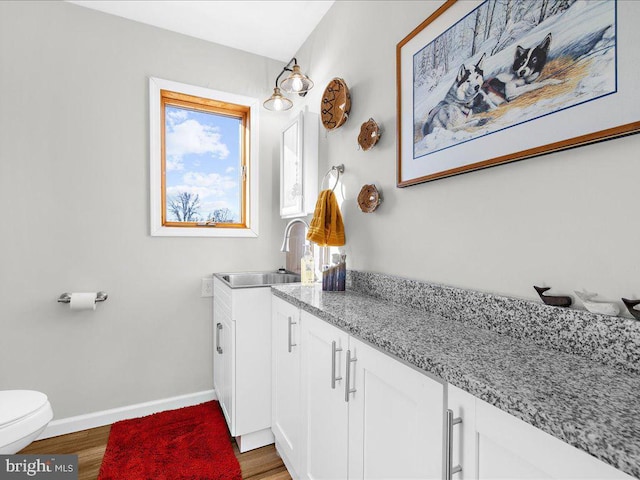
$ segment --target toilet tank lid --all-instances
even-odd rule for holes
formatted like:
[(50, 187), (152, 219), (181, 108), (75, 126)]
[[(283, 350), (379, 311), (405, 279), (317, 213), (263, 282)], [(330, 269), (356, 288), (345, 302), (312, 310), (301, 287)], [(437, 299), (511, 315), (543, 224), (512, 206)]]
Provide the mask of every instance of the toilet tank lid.
[(7, 391), (0, 391), (0, 426), (13, 422), (36, 411), (45, 405), (48, 401), (47, 396), (43, 393), (37, 391), (27, 390), (9, 390)]

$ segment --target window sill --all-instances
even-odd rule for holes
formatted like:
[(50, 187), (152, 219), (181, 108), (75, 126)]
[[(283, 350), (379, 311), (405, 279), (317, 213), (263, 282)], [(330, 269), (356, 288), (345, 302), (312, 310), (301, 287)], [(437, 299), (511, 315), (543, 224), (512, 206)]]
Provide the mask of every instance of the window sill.
[(151, 236), (195, 237), (207, 237), (230, 238), (254, 238), (258, 237), (258, 233), (257, 229), (247, 228), (227, 228), (205, 227), (196, 228), (170, 227), (156, 226), (158, 227), (152, 228)]

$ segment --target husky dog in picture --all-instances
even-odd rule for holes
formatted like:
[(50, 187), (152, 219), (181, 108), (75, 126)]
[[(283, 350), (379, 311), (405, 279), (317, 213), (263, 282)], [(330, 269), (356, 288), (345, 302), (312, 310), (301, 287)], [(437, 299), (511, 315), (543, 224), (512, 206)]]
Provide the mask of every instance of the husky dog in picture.
[(430, 110), (422, 130), (423, 135), (431, 134), (436, 127), (453, 131), (480, 125), (486, 122), (486, 119), (470, 119), (475, 97), (479, 93), (484, 81), (482, 66), (485, 57), (484, 53), (479, 61), (474, 65), (468, 68), (464, 64), (460, 67), (456, 79), (443, 100)]
[(537, 82), (547, 62), (550, 45), (552, 37), (550, 32), (540, 44), (532, 48), (524, 48), (517, 45), (513, 64), (509, 72), (498, 75), (485, 81), (480, 94), (476, 98), (473, 112), (477, 113), (493, 109), (502, 104), (511, 101), (525, 93), (533, 91), (548, 85), (556, 85), (563, 82), (556, 79), (548, 79)]

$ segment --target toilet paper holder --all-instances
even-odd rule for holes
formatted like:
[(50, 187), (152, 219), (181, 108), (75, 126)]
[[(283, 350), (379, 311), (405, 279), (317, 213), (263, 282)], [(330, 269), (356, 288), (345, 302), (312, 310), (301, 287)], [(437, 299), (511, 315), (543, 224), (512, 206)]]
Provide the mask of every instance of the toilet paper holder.
[[(61, 294), (57, 300), (60, 303), (70, 303), (71, 301), (71, 294), (67, 292)], [(100, 291), (98, 292), (97, 292), (95, 301), (98, 302), (103, 302), (108, 299), (108, 295), (106, 292)]]

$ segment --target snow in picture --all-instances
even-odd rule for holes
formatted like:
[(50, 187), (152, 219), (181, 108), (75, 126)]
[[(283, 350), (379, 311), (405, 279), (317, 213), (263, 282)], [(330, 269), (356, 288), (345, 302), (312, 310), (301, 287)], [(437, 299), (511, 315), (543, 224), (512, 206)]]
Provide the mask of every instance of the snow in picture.
[(611, 0), (486, 0), (458, 22), (413, 55), (413, 159), (418, 158), (527, 122), (615, 93), (617, 88), (616, 39), (616, 2)]

